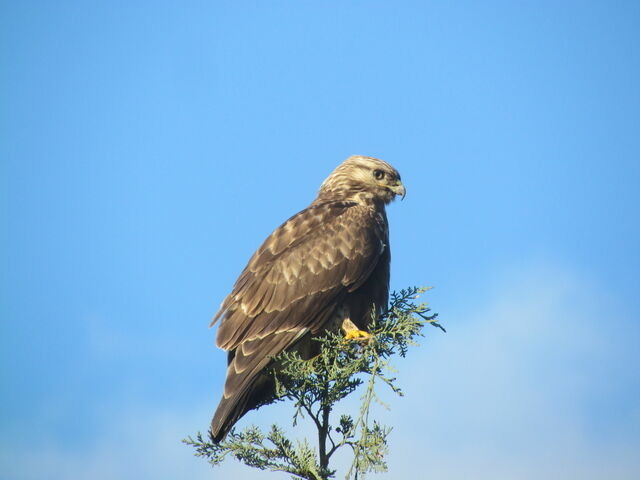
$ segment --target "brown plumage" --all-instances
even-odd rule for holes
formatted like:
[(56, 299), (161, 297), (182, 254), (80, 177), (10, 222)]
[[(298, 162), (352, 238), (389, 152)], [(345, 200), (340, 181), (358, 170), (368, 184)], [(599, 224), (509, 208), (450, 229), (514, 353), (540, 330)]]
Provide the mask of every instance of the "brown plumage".
[(371, 157), (352, 156), (337, 167), (321, 186), (317, 197), (308, 207), (292, 217), (274, 231), (254, 254), (234, 285), (212, 322), (220, 321), (217, 333), (217, 346), (228, 351), (228, 367), (223, 396), (212, 420), (211, 431), (215, 441), (220, 441), (237, 421), (248, 411), (269, 400), (274, 394), (273, 380), (266, 372), (274, 356), (285, 350), (298, 349), (308, 357), (312, 355), (309, 339), (329, 329), (337, 331), (348, 318), (361, 330), (365, 330), (370, 321), (372, 308), (378, 316), (387, 305), (389, 285), (390, 254), (385, 206), (398, 195), (404, 196), (405, 191), (397, 171), (387, 163)]

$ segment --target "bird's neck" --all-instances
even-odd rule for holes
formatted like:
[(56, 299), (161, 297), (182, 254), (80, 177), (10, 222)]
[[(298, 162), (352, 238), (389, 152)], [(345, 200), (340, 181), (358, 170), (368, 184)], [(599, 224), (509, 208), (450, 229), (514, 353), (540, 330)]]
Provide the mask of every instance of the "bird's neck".
[(370, 192), (364, 190), (360, 191), (350, 191), (342, 190), (322, 191), (321, 189), (314, 203), (341, 202), (351, 202), (377, 210), (381, 211), (385, 211), (385, 202), (379, 197)]

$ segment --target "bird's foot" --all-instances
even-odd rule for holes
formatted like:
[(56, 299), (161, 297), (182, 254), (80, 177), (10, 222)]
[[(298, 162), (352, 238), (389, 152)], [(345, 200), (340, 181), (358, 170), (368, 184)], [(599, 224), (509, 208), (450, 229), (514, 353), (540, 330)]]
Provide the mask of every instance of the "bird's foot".
[(373, 337), (372, 336), (372, 335), (368, 332), (357, 329), (353, 330), (350, 330), (345, 333), (345, 340), (367, 340)]
[(369, 341), (373, 336), (368, 332), (358, 329), (356, 325), (349, 319), (345, 319), (342, 324), (342, 329), (345, 333), (344, 341), (353, 340), (364, 340)]

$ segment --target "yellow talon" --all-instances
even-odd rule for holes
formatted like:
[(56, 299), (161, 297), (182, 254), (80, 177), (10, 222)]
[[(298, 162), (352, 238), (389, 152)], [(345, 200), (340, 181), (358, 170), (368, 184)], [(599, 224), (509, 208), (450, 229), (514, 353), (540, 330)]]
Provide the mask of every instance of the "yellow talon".
[(342, 328), (345, 333), (345, 340), (369, 340), (372, 336), (371, 334), (365, 331), (358, 329), (354, 323), (349, 319), (345, 319), (342, 324)]
[(345, 332), (345, 340), (349, 340), (368, 339), (372, 337), (372, 335), (368, 332), (357, 329)]

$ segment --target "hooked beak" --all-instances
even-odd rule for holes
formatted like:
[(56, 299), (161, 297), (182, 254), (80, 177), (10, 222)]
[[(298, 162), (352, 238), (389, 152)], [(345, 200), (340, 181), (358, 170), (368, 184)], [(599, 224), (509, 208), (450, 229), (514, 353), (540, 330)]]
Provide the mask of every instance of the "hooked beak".
[(394, 186), (389, 187), (390, 190), (397, 195), (400, 195), (403, 200), (406, 194), (406, 190), (404, 186), (401, 182), (398, 182), (398, 184)]

